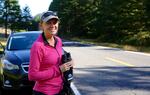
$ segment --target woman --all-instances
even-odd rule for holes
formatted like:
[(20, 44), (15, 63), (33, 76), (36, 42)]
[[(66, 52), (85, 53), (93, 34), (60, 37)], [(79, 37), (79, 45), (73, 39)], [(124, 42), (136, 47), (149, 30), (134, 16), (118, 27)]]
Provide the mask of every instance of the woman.
[(73, 66), (73, 62), (71, 61), (64, 64), (63, 65), (61, 61), (62, 55), (62, 43), (61, 39), (57, 36), (56, 36), (58, 29), (59, 23), (59, 19), (57, 15), (52, 11), (46, 11), (48, 12), (44, 12), (41, 16), (39, 25), (42, 31), (43, 31), (42, 33), (34, 43), (31, 49), (30, 56), (29, 72), (28, 74), (29, 80), (34, 81), (35, 81), (35, 84), (33, 88), (33, 94), (36, 95), (61, 95), (61, 92), (63, 88), (63, 72), (67, 71), (68, 70)]

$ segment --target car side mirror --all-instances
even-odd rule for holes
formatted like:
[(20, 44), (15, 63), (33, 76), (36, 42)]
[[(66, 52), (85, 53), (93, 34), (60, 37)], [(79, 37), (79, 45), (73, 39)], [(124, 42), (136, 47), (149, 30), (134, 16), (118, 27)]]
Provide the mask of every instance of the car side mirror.
[(0, 55), (3, 54), (4, 54), (4, 47), (0, 41)]

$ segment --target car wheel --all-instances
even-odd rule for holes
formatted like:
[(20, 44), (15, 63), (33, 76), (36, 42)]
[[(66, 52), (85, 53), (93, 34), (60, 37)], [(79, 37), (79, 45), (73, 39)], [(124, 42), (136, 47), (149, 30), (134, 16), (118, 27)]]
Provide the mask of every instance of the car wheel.
[(0, 95), (5, 95), (4, 91), (5, 93), (5, 91), (3, 87), (2, 88), (3, 84), (0, 80)]
[(10, 92), (5, 89), (1, 87), (0, 90), (0, 95), (9, 95), (5, 93)]
[(2, 92), (0, 88), (0, 95), (2, 95)]
[(2, 94), (3, 92), (3, 90), (0, 84), (0, 95), (4, 95)]
[(4, 91), (2, 87), (0, 85), (0, 95), (4, 95)]

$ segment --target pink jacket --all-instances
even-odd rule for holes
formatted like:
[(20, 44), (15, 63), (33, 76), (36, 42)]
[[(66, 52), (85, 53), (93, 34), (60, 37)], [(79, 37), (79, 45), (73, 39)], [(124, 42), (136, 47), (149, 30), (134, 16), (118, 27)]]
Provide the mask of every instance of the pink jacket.
[(57, 47), (53, 47), (47, 44), (45, 44), (43, 38), (41, 34), (39, 37), (34, 43), (31, 49), (30, 56), (29, 72), (28, 74), (29, 80), (34, 81), (36, 82), (34, 86), (33, 90), (41, 92), (47, 95), (52, 95), (56, 94), (60, 91), (62, 90), (63, 82), (62, 78), (62, 74), (59, 68), (60, 63), (61, 64), (62, 46), (62, 42), (60, 38), (56, 37), (55, 37), (57, 41), (56, 46)]

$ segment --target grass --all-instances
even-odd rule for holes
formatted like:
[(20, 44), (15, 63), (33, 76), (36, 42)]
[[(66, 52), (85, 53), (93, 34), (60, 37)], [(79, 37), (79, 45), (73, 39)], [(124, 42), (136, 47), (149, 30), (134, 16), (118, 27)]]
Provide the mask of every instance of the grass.
[[(0, 28), (0, 43), (5, 46), (6, 44), (7, 38), (5, 38), (5, 29), (1, 27)], [(11, 33), (10, 32), (9, 28), (8, 30), (8, 33), (7, 34)]]
[(6, 44), (6, 42), (7, 38), (0, 37), (0, 42), (4, 47)]

